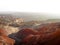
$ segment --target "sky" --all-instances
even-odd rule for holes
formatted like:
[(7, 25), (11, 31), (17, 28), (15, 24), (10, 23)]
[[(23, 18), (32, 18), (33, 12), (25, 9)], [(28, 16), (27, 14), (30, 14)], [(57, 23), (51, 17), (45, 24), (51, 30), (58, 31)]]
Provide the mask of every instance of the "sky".
[[(30, 13), (38, 13), (42, 14), (40, 13), (45, 14), (43, 16), (47, 18), (60, 18), (60, 0), (0, 0), (0, 13), (4, 13), (2, 12), (9, 13), (19, 12), (22, 13), (20, 12), (24, 13), (22, 12)], [(34, 16), (37, 18), (39, 17), (37, 14), (36, 15), (36, 17), (35, 15), (33, 16), (31, 17), (35, 17)], [(46, 16), (46, 14), (47, 14), (47, 15)], [(25, 14), (25, 16), (26, 16), (26, 15)], [(28, 16), (29, 16), (29, 15), (28, 14)], [(41, 16), (41, 15), (40, 14), (40, 16)]]
[(50, 13), (55, 13), (60, 14), (60, 0), (0, 0), (0, 11), (1, 11), (4, 12), (2, 11), (8, 12), (12, 12), (10, 11), (15, 12), (37, 12)]

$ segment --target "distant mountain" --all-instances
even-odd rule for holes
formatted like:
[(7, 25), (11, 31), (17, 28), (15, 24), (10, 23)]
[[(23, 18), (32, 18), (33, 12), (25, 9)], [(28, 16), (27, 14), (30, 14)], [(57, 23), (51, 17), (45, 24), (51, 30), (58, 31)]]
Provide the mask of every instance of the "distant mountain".
[(9, 13), (5, 12), (7, 13), (0, 13), (0, 15), (9, 16), (11, 16), (17, 18), (23, 18), (25, 22), (26, 21), (37, 21), (35, 20), (40, 21), (44, 21), (48, 19), (60, 19), (60, 16), (58, 15), (52, 14), (54, 15), (50, 14), (38, 13), (34, 13), (22, 12), (13, 12)]
[(49, 19), (45, 21), (52, 22), (60, 22), (60, 19)]
[[(38, 20), (39, 21), (39, 20), (44, 20), (46, 19), (45, 16), (36, 13), (6, 13), (6, 14), (0, 14), (0, 16), (15, 17), (15, 18), (23, 18), (24, 19), (24, 21), (33, 21), (34, 19), (35, 21)], [(44, 18), (45, 18), (45, 19)]]

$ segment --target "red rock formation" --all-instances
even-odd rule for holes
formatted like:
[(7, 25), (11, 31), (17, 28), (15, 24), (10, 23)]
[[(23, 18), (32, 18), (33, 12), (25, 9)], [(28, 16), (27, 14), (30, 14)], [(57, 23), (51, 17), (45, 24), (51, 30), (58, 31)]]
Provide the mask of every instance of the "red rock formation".
[[(16, 34), (16, 37), (22, 39), (21, 42), (22, 44), (21, 45), (60, 45), (60, 23), (48, 23), (50, 24), (46, 24), (39, 26), (40, 27), (36, 29), (38, 30), (30, 29), (23, 29)], [(17, 44), (19, 45), (21, 44)]]
[(23, 38), (31, 34), (35, 34), (33, 35), (37, 34), (37, 31), (29, 28), (25, 29), (23, 29), (18, 32), (16, 36), (18, 38)]
[(0, 45), (14, 45), (14, 43), (15, 41), (7, 36), (6, 31), (1, 29), (0, 30)]

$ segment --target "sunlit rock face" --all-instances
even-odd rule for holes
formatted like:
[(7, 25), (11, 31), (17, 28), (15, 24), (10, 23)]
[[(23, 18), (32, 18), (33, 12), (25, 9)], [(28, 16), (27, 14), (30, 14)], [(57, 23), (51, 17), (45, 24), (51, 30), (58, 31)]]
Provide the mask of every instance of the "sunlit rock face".
[(17, 18), (11, 15), (7, 14), (8, 15), (1, 14), (0, 17), (0, 28), (1, 28), (7, 31), (7, 35), (18, 32), (19, 31), (18, 27), (15, 26), (18, 26), (22, 25), (23, 21), (24, 22), (22, 18)]
[(0, 45), (14, 45), (15, 42), (16, 41), (8, 37), (5, 30), (0, 29)]
[(7, 35), (14, 33), (16, 33), (20, 30), (16, 27), (6, 26), (5, 25), (3, 29), (7, 32)]
[[(32, 29), (23, 29), (19, 31), (16, 35), (16, 39), (19, 39), (17, 43), (16, 41), (16, 45), (21, 45), (19, 44), (24, 45), (60, 45), (60, 22), (56, 23), (52, 23), (42, 24), (36, 29), (38, 30)], [(18, 36), (18, 34), (19, 34), (19, 35)], [(20, 41), (20, 42), (19, 43), (19, 41)]]
[(25, 21), (21, 18), (17, 18), (13, 21), (16, 23), (20, 24), (24, 22)]

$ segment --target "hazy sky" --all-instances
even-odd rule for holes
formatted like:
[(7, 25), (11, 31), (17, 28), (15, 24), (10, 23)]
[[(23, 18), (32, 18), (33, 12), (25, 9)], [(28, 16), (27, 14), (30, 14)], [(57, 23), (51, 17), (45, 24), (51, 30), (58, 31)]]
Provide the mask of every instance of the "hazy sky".
[(60, 14), (60, 0), (0, 0), (0, 12), (37, 12), (42, 13), (40, 12), (44, 13), (47, 13)]
[[(0, 0), (0, 13), (7, 12), (10, 13), (10, 12), (20, 12), (19, 14), (14, 14), (16, 16), (16, 15), (20, 15), (20, 17), (24, 18), (25, 20), (30, 20), (33, 19), (33, 20), (44, 19), (45, 20), (45, 19), (59, 19), (60, 18), (60, 0)], [(35, 13), (35, 14), (29, 14), (29, 12), (32, 12)], [(23, 13), (23, 12), (28, 12), (28, 14), (27, 13)], [(41, 13), (43, 13), (41, 14)], [(22, 12), (22, 13), (21, 13)], [(37, 13), (37, 14), (36, 14)], [(39, 14), (38, 14), (39, 13)], [(43, 15), (42, 15), (43, 14)]]

